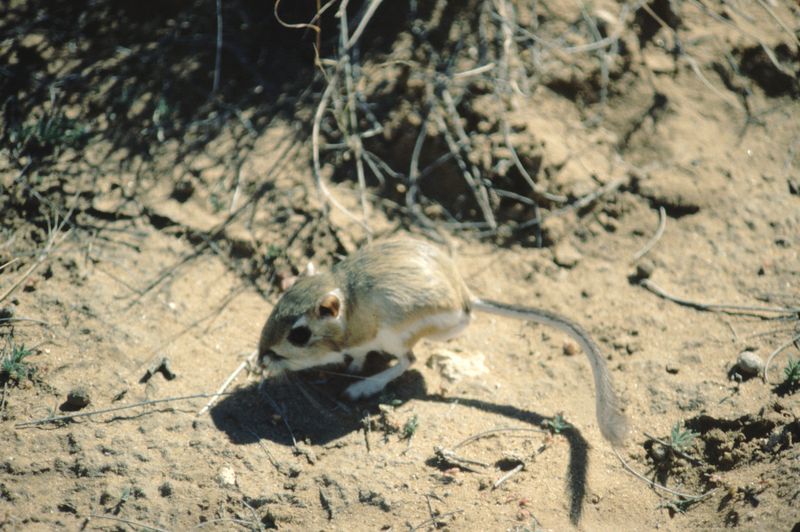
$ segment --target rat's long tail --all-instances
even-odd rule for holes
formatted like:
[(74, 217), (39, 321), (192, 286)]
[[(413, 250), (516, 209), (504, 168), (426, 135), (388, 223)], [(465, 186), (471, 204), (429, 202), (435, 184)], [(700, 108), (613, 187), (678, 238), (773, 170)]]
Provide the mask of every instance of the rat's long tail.
[(628, 424), (621, 407), (621, 403), (615, 391), (603, 357), (598, 347), (583, 328), (569, 320), (557, 314), (542, 309), (511, 305), (494, 301), (475, 299), (472, 303), (472, 308), (479, 311), (538, 323), (553, 327), (570, 335), (575, 341), (579, 343), (589, 359), (592, 368), (596, 390), (596, 414), (600, 430), (604, 437), (614, 446), (621, 446), (624, 442), (628, 432)]

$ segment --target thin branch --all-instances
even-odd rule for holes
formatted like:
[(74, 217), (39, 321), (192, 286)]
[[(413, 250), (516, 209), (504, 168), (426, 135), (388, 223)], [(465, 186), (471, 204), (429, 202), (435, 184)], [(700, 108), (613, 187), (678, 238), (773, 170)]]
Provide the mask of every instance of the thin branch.
[(345, 51), (349, 51), (357, 43), (361, 36), (361, 35), (375, 12), (382, 2), (382, 0), (371, 0), (371, 2), (361, 19), (356, 29), (347, 41), (345, 47), (344, 46)]
[(648, 241), (644, 247), (634, 254), (633, 261), (636, 262), (649, 252), (661, 238), (664, 232), (666, 225), (666, 220), (667, 220), (665, 208), (662, 205), (659, 209), (659, 224), (655, 235)]
[[(288, 29), (310, 29), (319, 35), (320, 31), (320, 27), (314, 24), (319, 17), (322, 11), (319, 11), (312, 20), (310, 23), (289, 23), (284, 21), (281, 17), (278, 11), (281, 0), (276, 0), (273, 9), (273, 14), (277, 22), (282, 26)], [(332, 1), (327, 4), (330, 5)]]
[(752, 315), (758, 317), (763, 317), (760, 313), (776, 313), (784, 315), (778, 317), (791, 317), (800, 312), (800, 308), (768, 307), (724, 304), (716, 304), (704, 303), (686, 299), (671, 295), (648, 279), (641, 281), (640, 285), (658, 296), (678, 304), (699, 310), (732, 314)]
[(51, 324), (49, 322), (37, 319), (32, 318), (20, 317), (12, 317), (8, 318), (0, 318), (0, 324), (8, 323), (25, 322), (29, 322), (45, 326), (46, 327), (51, 327)]
[(423, 226), (434, 231), (436, 227), (435, 222), (428, 217), (422, 210), (416, 199), (419, 187), (418, 184), (420, 178), (424, 176), (419, 172), (419, 160), (424, 142), (427, 136), (427, 130), (429, 121), (430, 111), (423, 118), (412, 152), (409, 168), (408, 187), (405, 196), (406, 205), (409, 211)]
[(492, 489), (496, 489), (505, 482), (523, 469), (525, 465), (524, 463), (520, 463), (514, 468), (502, 476), (493, 484)]
[(464, 512), (464, 510), (460, 509), (454, 511), (445, 513), (431, 518), (411, 528), (411, 532), (422, 529), (423, 528), (430, 524), (436, 525), (445, 518), (453, 516)]
[(503, 118), (503, 127), (504, 139), (506, 146), (510, 151), (512, 156), (512, 161), (526, 182), (534, 193), (550, 201), (558, 203), (565, 203), (569, 199), (563, 195), (550, 193), (541, 186), (535, 182), (527, 171), (519, 158), (510, 138), (510, 127), (508, 121)]
[(0, 265), (0, 271), (1, 271), (7, 267), (19, 261), (20, 260), (19, 257), (15, 257), (2, 265)]
[(506, 432), (524, 432), (549, 433), (550, 431), (544, 429), (534, 428), (523, 428), (507, 427), (505, 428), (491, 429), (471, 436), (462, 441), (454, 446), (453, 449), (456, 449), (460, 447), (473, 442), (479, 439), (501, 433)]
[(644, 436), (662, 445), (662, 446), (670, 448), (673, 452), (686, 459), (693, 463), (693, 465), (701, 465), (705, 463), (703, 460), (694, 457), (676, 448), (676, 446), (671, 443), (658, 438), (651, 435), (646, 432), (642, 432)]
[(800, 340), (800, 334), (798, 334), (774, 350), (768, 357), (765, 363), (762, 377), (764, 382), (768, 382), (768, 369), (772, 361), (777, 355), (790, 346), (794, 344)]
[[(480, 181), (480, 176), (474, 176), (461, 154), (460, 147), (449, 130), (445, 120), (439, 113), (434, 113), (437, 124), (441, 130), (450, 151), (453, 155), (458, 165), (464, 179), (471, 190), (481, 212), (486, 222), (493, 231), (497, 228), (497, 223), (488, 200), (488, 194), (485, 187)], [(456, 114), (452, 119), (459, 121), (460, 117)]]
[(258, 354), (258, 350), (254, 350), (245, 360), (241, 362), (237, 368), (230, 374), (215, 393), (211, 397), (207, 404), (197, 413), (198, 416), (202, 415), (210, 409), (213, 405), (223, 394), (230, 385), (242, 371), (255, 361)]
[[(343, 49), (341, 57), (343, 64), (348, 113), (347, 118), (348, 123), (343, 132), (346, 138), (347, 144), (354, 156), (360, 195), (360, 200), (364, 225), (369, 225), (368, 221), (369, 217), (366, 195), (366, 186), (363, 161), (363, 145), (358, 129), (357, 111), (353, 78), (353, 70), (349, 55), (348, 24), (346, 10), (347, 2), (343, 2), (337, 15), (340, 19), (340, 45)], [(371, 8), (380, 2), (373, 1), (369, 7)], [(364, 22), (367, 18), (362, 20), (362, 28)]]
[(632, 468), (622, 457), (617, 450), (618, 449), (612, 447), (612, 450), (624, 468), (626, 470), (640, 480), (646, 483), (655, 490), (662, 490), (673, 495), (680, 497), (686, 501), (684, 502), (694, 502), (702, 500), (708, 497), (717, 491), (718, 488), (713, 488), (701, 494), (689, 494), (670, 488), (646, 478), (646, 477)]
[(483, 74), (490, 71), (495, 68), (496, 64), (493, 62), (487, 64), (464, 71), (455, 73), (451, 76), (455, 79), (465, 78), (477, 75)]
[(0, 296), (0, 302), (4, 301), (17, 288), (40, 266), (45, 262), (54, 249), (64, 241), (72, 232), (71, 228), (63, 234), (58, 235), (68, 222), (75, 207), (74, 204), (60, 224), (56, 216), (56, 224), (51, 227), (48, 220), (48, 240), (33, 264)]
[[(623, 177), (613, 180), (606, 184), (599, 187), (593, 191), (580, 198), (575, 202), (552, 211), (545, 218), (545, 220), (551, 217), (560, 215), (566, 212), (581, 209), (585, 207), (597, 199), (607, 194), (616, 190), (629, 181), (629, 178)], [(525, 222), (519, 225), (517, 229), (524, 229), (538, 222), (534, 220)]]
[[(16, 428), (21, 428), (40, 425), (102, 414), (130, 409), (155, 404), (203, 398), (208, 398), (216, 394), (202, 393), (190, 395), (150, 400), (149, 400), (122, 406), (92, 411), (50, 417), (18, 423), (13, 426)], [(230, 393), (226, 393), (222, 395), (227, 395)]]
[(321, 98), (315, 114), (312, 129), (312, 167), (317, 187), (323, 197), (323, 203), (332, 205), (353, 221), (359, 225), (370, 235), (372, 230), (361, 220), (341, 204), (330, 192), (325, 184), (321, 174), (319, 139), (321, 122), (333, 93), (337, 86), (336, 74), (329, 82)]
[(757, 0), (757, 3), (773, 18), (788, 35), (792, 38), (796, 46), (800, 49), (800, 40), (794, 30), (787, 25), (775, 12), (764, 0)]
[[(754, 33), (747, 30), (740, 25), (728, 18), (722, 16), (710, 9), (704, 4), (697, 0), (689, 0), (693, 4), (706, 14), (717, 21), (733, 28), (740, 32), (741, 34), (753, 39), (759, 44), (776, 69), (791, 77), (794, 77), (794, 73), (779, 62), (773, 50), (761, 39)], [(753, 19), (736, 8), (734, 4), (728, 3), (729, 6), (737, 13), (752, 23)]]
[[(721, 99), (729, 103), (734, 107), (738, 108), (742, 108), (740, 102), (728, 94), (721, 91), (714, 86), (705, 76), (702, 72), (698, 63), (690, 54), (689, 55), (684, 49), (682, 55), (689, 64), (692, 70), (701, 82)], [(641, 8), (645, 11), (666, 31), (672, 35), (676, 43), (680, 41), (677, 32), (670, 26), (645, 2), (641, 4)], [(743, 111), (747, 112), (746, 107)]]

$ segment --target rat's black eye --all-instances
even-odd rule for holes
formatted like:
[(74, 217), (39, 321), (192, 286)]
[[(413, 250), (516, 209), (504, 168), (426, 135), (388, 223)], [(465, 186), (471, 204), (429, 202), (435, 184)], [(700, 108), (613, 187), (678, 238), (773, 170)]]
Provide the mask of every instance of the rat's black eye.
[(287, 338), (290, 343), (296, 346), (301, 347), (307, 344), (311, 336), (311, 330), (306, 326), (299, 326), (292, 329), (289, 333)]

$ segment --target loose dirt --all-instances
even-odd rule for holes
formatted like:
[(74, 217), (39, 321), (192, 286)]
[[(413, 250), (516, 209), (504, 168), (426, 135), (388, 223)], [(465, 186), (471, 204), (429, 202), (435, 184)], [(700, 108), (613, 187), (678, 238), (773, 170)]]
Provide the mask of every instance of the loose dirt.
[[(800, 12), (790, 3), (673, 2), (569, 4), (471, 0), (416, 8), (416, 1), (380, 4), (349, 61), (355, 97), (349, 101), (334, 5), (319, 22), (327, 79), (314, 75), (315, 30), (280, 27), (269, 7), (224, 2), (222, 62), (214, 96), (216, 26), (213, 3), (166, 2), (156, 15), (126, 2), (85, 11), (69, 2), (9, 2), (2, 7), (0, 92), (4, 116), (0, 157), (0, 383), (0, 528), (11, 530), (79, 529), (486, 530), (800, 529), (800, 399), (784, 369), (799, 358), (800, 306)], [(586, 327), (604, 351), (633, 429), (619, 456), (648, 479), (695, 498), (655, 490), (626, 471), (596, 427), (591, 370), (583, 354), (558, 330), (480, 315), (457, 340), (419, 344), (416, 364), (378, 398), (352, 403), (338, 395), (354, 377), (325, 370), (273, 378), (244, 374), (206, 415), (196, 415), (208, 398), (183, 399), (27, 426), (28, 421), (213, 392), (251, 351), (280, 290), (310, 262), (326, 268), (366, 241), (365, 219), (375, 237), (407, 232), (449, 248), (475, 295), (560, 312)], [(315, 116), (319, 111), (320, 178), (350, 215), (331, 205), (318, 190), (312, 162)], [(747, 349), (763, 361), (782, 344), (765, 381), (735, 364)], [(659, 297), (656, 291), (695, 302), (788, 310), (704, 309)], [(286, 22), (310, 19), (314, 11), (292, 6), (279, 9)], [(351, 35), (365, 12), (356, 1), (349, 11)], [(324, 109), (318, 106), (331, 80), (340, 80)], [(357, 153), (363, 155), (364, 187), (358, 183)], [(367, 372), (387, 362), (376, 355)]]

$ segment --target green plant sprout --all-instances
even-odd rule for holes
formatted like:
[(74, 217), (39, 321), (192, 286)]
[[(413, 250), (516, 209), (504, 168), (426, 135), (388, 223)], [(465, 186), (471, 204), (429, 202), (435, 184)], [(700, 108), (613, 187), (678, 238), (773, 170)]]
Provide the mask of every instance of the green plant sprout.
[(785, 383), (790, 386), (793, 386), (800, 383), (800, 360), (794, 361), (790, 356), (787, 365), (784, 369), (785, 379)]
[(683, 429), (680, 422), (677, 422), (672, 428), (670, 436), (670, 445), (674, 450), (683, 452), (688, 449), (688, 448), (699, 434), (696, 432), (689, 429)]
[(11, 381), (18, 383), (32, 376), (35, 370), (25, 359), (25, 358), (32, 354), (34, 350), (26, 348), (23, 344), (18, 346), (12, 343), (9, 350), (3, 354), (0, 364), (0, 382), (5, 383)]
[(572, 425), (565, 420), (562, 413), (558, 413), (551, 419), (545, 420), (542, 425), (549, 430), (554, 434), (559, 434), (563, 432), (568, 429), (572, 428)]
[(418, 417), (415, 413), (404, 425), (402, 430), (403, 438), (406, 439), (410, 439), (414, 435), (418, 428), (419, 421)]

